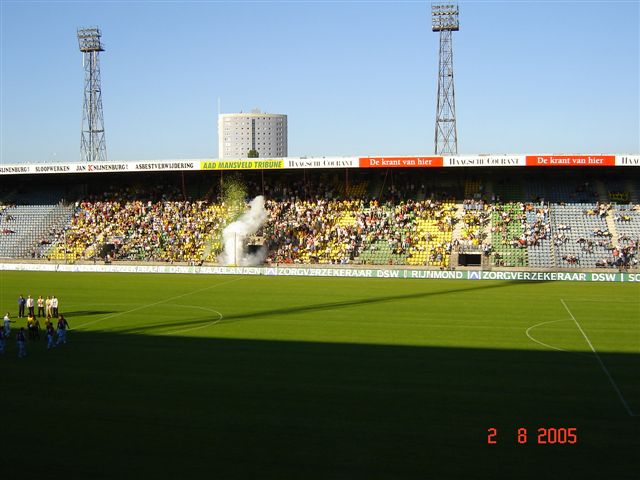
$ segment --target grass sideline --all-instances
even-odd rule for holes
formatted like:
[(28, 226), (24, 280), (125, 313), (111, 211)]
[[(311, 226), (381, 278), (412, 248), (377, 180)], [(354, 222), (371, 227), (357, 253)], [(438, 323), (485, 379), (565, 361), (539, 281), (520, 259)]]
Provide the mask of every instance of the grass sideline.
[[(389, 478), (636, 478), (640, 465), (640, 417), (630, 417), (562, 301), (579, 322), (634, 413), (640, 413), (640, 290), (636, 284), (602, 283), (477, 281), (174, 275), (0, 272), (0, 308), (17, 316), (17, 295), (56, 295), (72, 327), (68, 345), (47, 353), (43, 343), (28, 345), (28, 358), (18, 360), (13, 336), (0, 360), (3, 420), (0, 426), (0, 441), (18, 456), (3, 463), (3, 475), (104, 478), (143, 476), (162, 478)], [(577, 427), (577, 445), (537, 445), (536, 432), (539, 427)], [(528, 443), (520, 446), (515, 437), (520, 426), (528, 429)], [(487, 428), (498, 429), (497, 445), (487, 445)], [(27, 461), (30, 451), (36, 452), (37, 461)]]

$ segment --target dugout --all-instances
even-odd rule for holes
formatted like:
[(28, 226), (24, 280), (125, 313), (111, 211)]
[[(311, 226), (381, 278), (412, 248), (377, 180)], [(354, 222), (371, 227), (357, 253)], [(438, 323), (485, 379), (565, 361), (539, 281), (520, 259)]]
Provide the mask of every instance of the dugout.
[(458, 253), (458, 266), (465, 267), (478, 266), (478, 267), (482, 265), (482, 253)]

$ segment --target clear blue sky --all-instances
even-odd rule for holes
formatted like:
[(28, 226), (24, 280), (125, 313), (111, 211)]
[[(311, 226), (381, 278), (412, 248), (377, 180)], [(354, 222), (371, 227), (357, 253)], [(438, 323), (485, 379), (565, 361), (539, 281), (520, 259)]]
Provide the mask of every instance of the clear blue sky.
[[(100, 26), (106, 51), (101, 54), (103, 106), (109, 160), (217, 157), (217, 98), (221, 98), (223, 113), (254, 109), (289, 115), (289, 155), (427, 154), (433, 151), (438, 52), (438, 35), (430, 30), (430, 2), (21, 2), (1, 0), (1, 163), (79, 160), (83, 89), (83, 70), (76, 37), (77, 27)], [(466, 2), (459, 2), (461, 31), (454, 33), (454, 65), (460, 153), (636, 153), (640, 152), (639, 89), (640, 8), (638, 2)]]

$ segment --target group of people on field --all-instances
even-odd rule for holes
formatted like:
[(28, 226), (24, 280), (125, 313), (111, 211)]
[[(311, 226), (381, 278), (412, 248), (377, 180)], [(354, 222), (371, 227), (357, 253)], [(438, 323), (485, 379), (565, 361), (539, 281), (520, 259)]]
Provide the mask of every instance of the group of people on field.
[[(66, 335), (69, 325), (65, 317), (58, 312), (58, 299), (54, 296), (43, 299), (41, 295), (36, 302), (30, 294), (26, 299), (21, 294), (18, 299), (18, 318), (26, 318), (26, 328), (21, 326), (15, 335), (18, 357), (23, 359), (27, 354), (27, 341), (39, 341), (41, 337), (41, 327), (39, 319), (44, 317), (45, 321), (44, 328), (44, 335), (47, 342), (46, 346), (47, 350), (51, 349), (60, 344), (66, 344)], [(3, 318), (3, 324), (0, 330), (0, 355), (4, 354), (7, 341), (11, 334), (11, 324), (18, 321), (12, 320), (8, 311)], [(37, 317), (35, 311), (36, 304), (38, 309)], [(57, 319), (55, 327), (53, 319)]]
[(36, 300), (30, 294), (26, 299), (21, 293), (18, 298), (18, 317), (20, 318), (27, 317), (27, 314), (36, 317), (35, 308), (37, 307), (38, 310), (37, 317), (53, 317), (58, 318), (59, 301), (55, 295), (50, 296), (52, 297), (47, 296), (45, 300), (41, 295)]

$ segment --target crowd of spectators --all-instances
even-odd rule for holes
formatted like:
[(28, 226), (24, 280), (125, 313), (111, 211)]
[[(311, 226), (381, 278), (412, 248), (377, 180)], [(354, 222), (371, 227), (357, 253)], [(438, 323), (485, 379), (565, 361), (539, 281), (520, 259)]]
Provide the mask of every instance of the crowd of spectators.
[(566, 262), (567, 264), (572, 265), (579, 265), (580, 262), (578, 257), (572, 254), (562, 255), (562, 260)]
[[(551, 239), (551, 223), (549, 217), (549, 209), (548, 205), (535, 206), (533, 203), (512, 202), (507, 203), (491, 205), (490, 209), (498, 215), (493, 215), (494, 221), (491, 229), (492, 233), (500, 238), (501, 244), (515, 248), (524, 248), (540, 245), (540, 241)], [(534, 212), (535, 216), (533, 221), (527, 221), (527, 212)], [(560, 234), (556, 234), (553, 240), (558, 240)], [(560, 224), (559, 229), (563, 230), (566, 226)]]
[[(364, 262), (365, 253), (388, 251), (394, 262), (418, 265), (448, 266), (448, 259), (452, 251), (473, 249), (488, 254), (499, 248), (522, 250), (540, 245), (543, 240), (552, 240), (557, 247), (570, 241), (570, 226), (557, 224), (552, 235), (548, 204), (517, 202), (486, 202), (479, 198), (463, 200), (461, 214), (455, 204), (444, 202), (448, 193), (430, 194), (422, 183), (411, 181), (409, 177), (396, 179), (379, 190), (379, 195), (370, 195), (378, 186), (357, 197), (351, 196), (349, 187), (329, 176), (317, 178), (312, 182), (292, 177), (260, 184), (254, 180), (246, 183), (246, 191), (265, 194), (268, 219), (256, 236), (268, 249), (267, 261), (274, 263), (312, 263), (351, 264)], [(190, 200), (175, 186), (158, 185), (133, 188), (110, 187), (100, 194), (87, 195), (75, 203), (70, 225), (63, 230), (53, 230), (39, 240), (40, 244), (64, 249), (79, 259), (104, 259), (106, 255), (115, 260), (145, 260), (163, 262), (214, 262), (221, 250), (221, 232), (230, 220), (229, 209), (220, 196), (204, 194)], [(602, 259), (606, 265), (636, 265), (638, 241), (619, 238), (615, 252), (611, 232), (603, 228), (592, 232), (591, 238), (577, 239), (583, 251), (589, 253), (602, 246), (611, 251), (611, 258)], [(584, 215), (610, 216), (620, 222), (632, 221), (626, 213), (614, 214), (609, 204), (598, 203), (595, 207), (584, 211)], [(0, 233), (9, 233), (7, 205), (0, 205)], [(565, 263), (578, 263), (580, 259), (567, 256)], [(366, 183), (359, 180), (352, 183), (365, 190)]]
[[(262, 232), (269, 245), (269, 261), (276, 263), (322, 263), (345, 264), (358, 262), (358, 258), (364, 250), (374, 251), (382, 247), (381, 242), (395, 256), (408, 256), (413, 251), (425, 251), (430, 239), (427, 232), (418, 232), (418, 220), (432, 220), (443, 231), (451, 231), (453, 215), (440, 203), (429, 199), (420, 201), (408, 200), (400, 203), (357, 200), (334, 200), (319, 199), (314, 201), (292, 200), (279, 202), (268, 199), (266, 206), (270, 216)], [(435, 245), (433, 250), (445, 249), (441, 252), (428, 251), (433, 261), (451, 249), (450, 245)]]
[(464, 249), (481, 249), (487, 253), (489, 253), (485, 246), (489, 244), (484, 242), (488, 238), (487, 227), (490, 224), (492, 207), (481, 200), (464, 200), (463, 204), (464, 214), (461, 219), (462, 227), (459, 238), (455, 240), (455, 248), (461, 247)]
[[(431, 239), (429, 233), (417, 231), (418, 220), (431, 220), (441, 232), (451, 232), (454, 222), (453, 210), (443, 207), (442, 203), (430, 199), (421, 201), (409, 200), (397, 203), (348, 199), (340, 200), (334, 189), (328, 184), (317, 184), (313, 187), (295, 182), (265, 188), (265, 193), (281, 199), (265, 201), (269, 219), (257, 235), (268, 247), (268, 261), (275, 263), (323, 263), (344, 264), (357, 262), (363, 250), (381, 248), (381, 241), (395, 255), (406, 257), (417, 252), (426, 251), (429, 262), (440, 262), (451, 250), (451, 242), (430, 244)], [(63, 243), (70, 253), (75, 253), (82, 259), (90, 259), (99, 256), (98, 245), (110, 245), (109, 258), (121, 260), (143, 260), (177, 262), (215, 261), (221, 249), (220, 235), (228, 220), (226, 206), (222, 203), (170, 199), (176, 196), (165, 193), (161, 198), (141, 200), (139, 194), (125, 191), (120, 194), (109, 192), (76, 203), (70, 226), (63, 233), (57, 232), (57, 244)], [(303, 200), (313, 192), (317, 196), (310, 200)]]
[(597, 216), (604, 219), (612, 208), (610, 204), (606, 203), (597, 202), (595, 208), (588, 209), (584, 211), (585, 215), (593, 216)]
[(195, 201), (165, 200), (161, 201), (141, 200), (125, 201), (111, 200), (77, 202), (69, 228), (61, 235), (66, 245), (73, 246), (74, 251), (80, 251), (91, 257), (98, 255), (95, 245), (110, 245), (113, 249), (110, 256), (120, 259), (183, 262), (202, 260), (208, 241), (221, 231), (224, 221), (224, 206), (207, 202), (203, 200)]
[(611, 256), (608, 258), (604, 257), (596, 261), (596, 267), (603, 268), (618, 268), (622, 269), (639, 267), (638, 266), (640, 262), (638, 258), (640, 241), (632, 241), (627, 244), (619, 247), (613, 247), (611, 250)]

